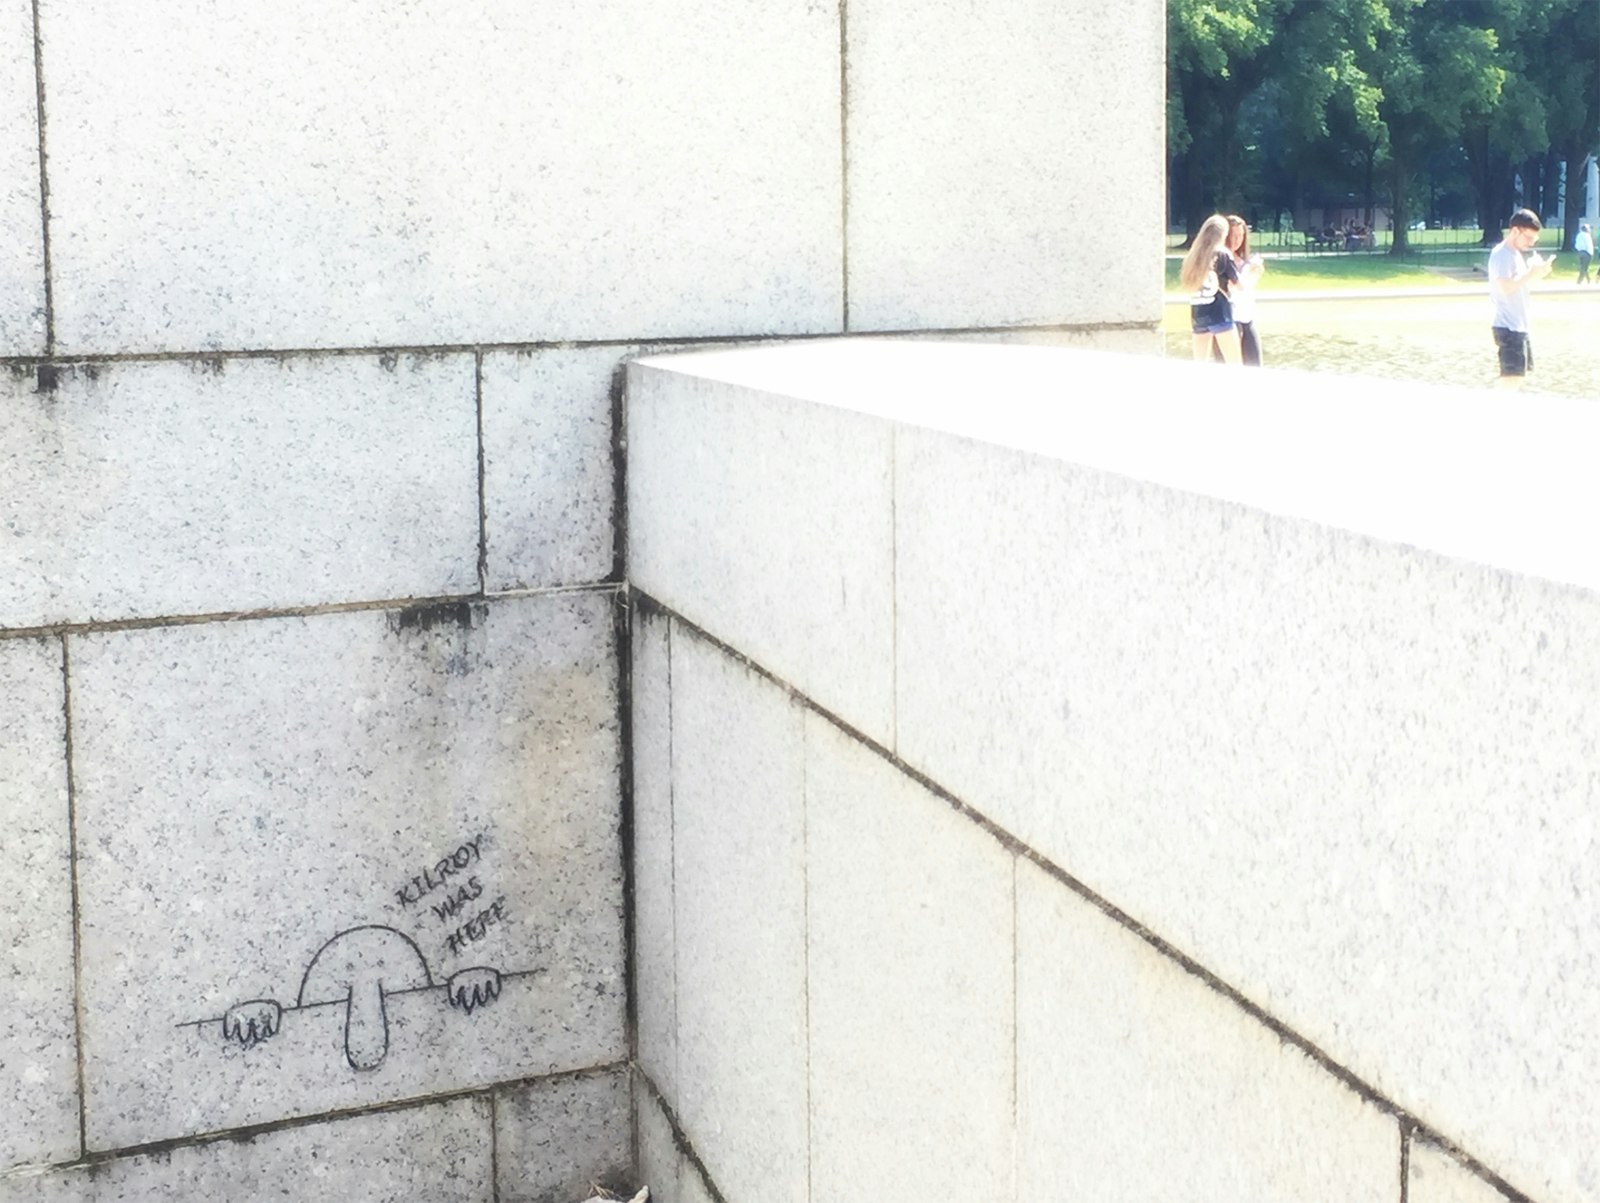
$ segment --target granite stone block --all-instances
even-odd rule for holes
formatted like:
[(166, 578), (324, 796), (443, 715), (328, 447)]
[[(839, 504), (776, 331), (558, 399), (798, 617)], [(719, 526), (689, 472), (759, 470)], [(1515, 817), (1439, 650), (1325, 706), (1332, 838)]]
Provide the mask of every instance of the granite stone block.
[(89, 1146), (99, 1150), (605, 1064), (626, 1055), (613, 597), (596, 592), (414, 609), (95, 633), (76, 643), (71, 675), (75, 707), (84, 1048)]
[(198, 0), (137, 12), (116, 0), (40, 0), (50, 104), (53, 240), (58, 339), (71, 352), (447, 345), (839, 330), (842, 277), (839, 16), (834, 0), (730, 6), (710, 0), (600, 1), (570, 10), (478, 0), (361, 1), (337, 5), (295, 0), (240, 11)]
[(1008, 1200), (1013, 1198), (1014, 1032), (1013, 857), (991, 835), (815, 713), (806, 720), (806, 799), (811, 1197), (813, 1203), (849, 1203), (864, 1199)]
[[(676, 1203), (714, 1203), (714, 1199), (704, 1179), (696, 1168), (686, 1162), (682, 1171)], [(727, 1200), (733, 1200), (734, 1196), (723, 1193), (721, 1197)]]
[[(779, 373), (753, 384), (738, 374), (763, 352), (729, 351), (645, 359), (629, 365), (628, 576), (633, 585), (728, 643), (885, 745), (893, 739), (891, 431), (887, 423), (797, 400)], [(783, 365), (805, 356), (799, 348), (778, 348)]]
[(1510, 1203), (1507, 1196), (1434, 1145), (1413, 1139), (1407, 1161), (1408, 1188), (1406, 1198), (1408, 1203)]
[(802, 712), (782, 690), (677, 626), (672, 643), (673, 790), (679, 1073), (677, 1111), (681, 1127), (729, 1199), (805, 1203), (807, 1189), (805, 938)]
[(40, 143), (34, 51), (33, 7), (29, 0), (4, 0), (0, 5), (0, 357), (44, 354), (46, 343), (46, 304), (44, 258), (44, 226), (40, 195)]
[(669, 1100), (675, 1098), (677, 1077), (675, 947), (674, 923), (671, 692), (670, 665), (671, 621), (664, 616), (634, 608), (632, 629), (633, 945), (637, 1062)]
[(684, 1159), (677, 1146), (670, 1122), (653, 1090), (636, 1078), (633, 1088), (638, 1174), (639, 1183), (650, 1188), (650, 1203), (678, 1203), (680, 1196), (680, 1175), (694, 1171), (684, 1169)]
[(619, 1068), (605, 1072), (543, 1081), (500, 1094), (495, 1108), (499, 1203), (574, 1203), (590, 1197), (599, 1186), (625, 1197), (633, 1179), (632, 1130), (627, 1069)]
[(0, 462), (9, 465), (7, 490), (0, 494), (0, 537), (9, 571), (0, 576), (0, 626), (24, 626), (461, 593), (477, 589), (478, 524), (475, 398), (471, 355), (152, 361), (64, 368), (52, 392), (37, 393), (33, 375), (0, 374), (7, 421), (0, 428)]
[(1163, 262), (1158, 245), (1098, 266), (1084, 262), (1084, 223), (1108, 206), (1138, 228), (1160, 229), (1164, 220), (1165, 28), (1163, 4), (1135, 4), (1110, 24), (1091, 0), (999, 0), (979, 6), (962, 1), (851, 0), (847, 7), (849, 327), (852, 331), (1159, 320)]
[(603, 346), (485, 354), (482, 367), (484, 478), (488, 589), (503, 590), (599, 582), (613, 575), (618, 541), (612, 393), (627, 347)]
[(1025, 859), (1018, 862), (1017, 1031), (1018, 1198), (1082, 1198), (1104, 1203), (1145, 1203), (1153, 1199), (1181, 1199), (1195, 1203), (1235, 1203), (1242, 1199), (1291, 1199), (1306, 1203), (1392, 1203), (1398, 1194), (1399, 1125), (1250, 1015)]
[(488, 1098), (476, 1097), (439, 1104), (294, 1127), (248, 1138), (174, 1147), (169, 1151), (107, 1161), (92, 1166), (23, 1179), (0, 1178), (0, 1203), (220, 1203), (279, 1203), (283, 1200), (337, 1199), (344, 1203), (484, 1203), (492, 1197), (492, 1125)]
[(0, 1172), (16, 1165), (66, 1161), (79, 1154), (72, 895), (62, 645), (58, 639), (0, 640), (0, 809), (4, 822), (4, 853), (0, 860), (0, 946), (0, 1156)]
[[(1593, 884), (1595, 793), (1590, 773), (1600, 747), (1600, 595), (1112, 473), (924, 431), (900, 432), (897, 482), (899, 754), (1216, 973), (1378, 1089), (1538, 1199), (1583, 1199), (1600, 1185), (1600, 1123), (1590, 1105), (1600, 1076), (1600, 896)], [(1443, 485), (1427, 508), (1451, 508)], [(991, 554), (1025, 544), (1027, 557)]]

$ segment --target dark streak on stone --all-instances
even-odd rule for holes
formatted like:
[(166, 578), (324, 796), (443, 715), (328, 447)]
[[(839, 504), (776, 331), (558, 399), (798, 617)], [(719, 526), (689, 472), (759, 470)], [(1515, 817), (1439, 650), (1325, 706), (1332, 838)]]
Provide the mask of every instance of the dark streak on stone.
[(392, 613), (389, 619), (391, 630), (398, 635), (411, 630), (426, 632), (442, 627), (454, 626), (462, 630), (470, 630), (480, 625), (488, 609), (484, 604), (467, 601), (438, 603), (408, 608)]
[(61, 370), (59, 366), (52, 363), (39, 363), (36, 370), (36, 394), (54, 394), (60, 382)]
[(613, 512), (611, 526), (613, 545), (613, 565), (607, 581), (621, 583), (626, 577), (627, 529), (627, 485), (626, 390), (628, 359), (624, 358), (614, 369), (610, 385), (611, 418), (612, 430), (611, 447), (613, 474)]

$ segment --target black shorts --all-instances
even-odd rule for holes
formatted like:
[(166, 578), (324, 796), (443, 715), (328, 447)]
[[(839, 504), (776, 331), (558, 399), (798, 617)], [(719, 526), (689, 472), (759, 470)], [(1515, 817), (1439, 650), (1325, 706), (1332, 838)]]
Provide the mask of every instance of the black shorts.
[(1521, 377), (1534, 368), (1534, 359), (1528, 334), (1494, 326), (1493, 334), (1498, 349), (1501, 375)]

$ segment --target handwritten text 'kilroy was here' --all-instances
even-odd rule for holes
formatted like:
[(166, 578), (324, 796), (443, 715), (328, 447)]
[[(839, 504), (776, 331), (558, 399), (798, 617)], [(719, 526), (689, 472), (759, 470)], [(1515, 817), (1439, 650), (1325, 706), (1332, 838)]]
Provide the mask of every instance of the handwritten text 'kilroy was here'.
[(485, 892), (480, 875), (486, 836), (481, 834), (464, 841), (450, 852), (414, 875), (394, 892), (401, 909), (427, 908), (438, 923), (451, 928), (445, 940), (448, 952), (455, 955), (484, 938), (492, 928), (506, 921), (505, 896), (501, 895), (480, 906)]

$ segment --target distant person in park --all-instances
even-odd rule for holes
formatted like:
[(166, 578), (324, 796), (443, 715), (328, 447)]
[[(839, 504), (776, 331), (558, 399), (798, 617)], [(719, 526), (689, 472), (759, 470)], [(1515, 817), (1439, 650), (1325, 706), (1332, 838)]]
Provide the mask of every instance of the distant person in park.
[(1239, 334), (1242, 363), (1249, 366), (1261, 366), (1260, 342), (1255, 327), (1256, 286), (1265, 270), (1261, 254), (1251, 252), (1249, 242), (1249, 227), (1241, 216), (1229, 215), (1226, 245), (1238, 278), (1230, 292), (1234, 325)]
[(1581, 284), (1590, 283), (1589, 268), (1595, 252), (1595, 243), (1594, 236), (1588, 223), (1583, 221), (1574, 240), (1574, 249), (1578, 257), (1579, 269), (1576, 283)]
[(1543, 259), (1535, 249), (1542, 227), (1539, 216), (1524, 207), (1512, 213), (1505, 238), (1489, 253), (1487, 272), (1491, 293), (1493, 334), (1499, 353), (1500, 385), (1518, 389), (1533, 366), (1533, 355), (1529, 338), (1528, 295), (1530, 284), (1551, 274), (1555, 258)]
[(1239, 278), (1226, 244), (1229, 227), (1226, 217), (1213, 214), (1203, 223), (1182, 263), (1179, 283), (1191, 294), (1191, 317), (1194, 359), (1209, 362), (1214, 352), (1220, 352), (1224, 363), (1239, 364), (1241, 359), (1240, 340), (1235, 326), (1230, 290)]

